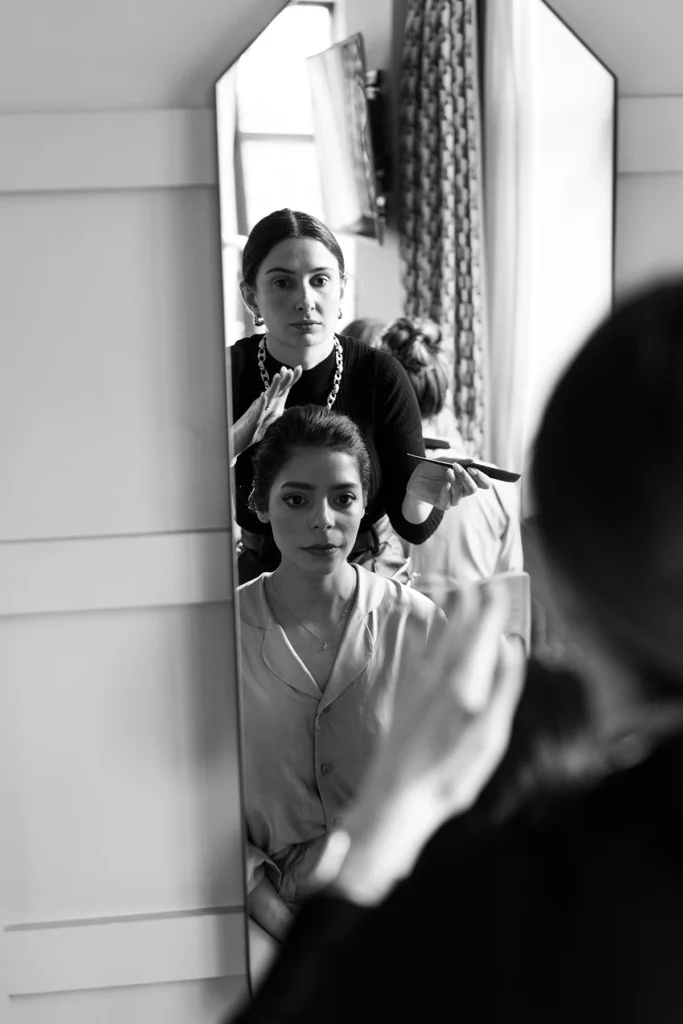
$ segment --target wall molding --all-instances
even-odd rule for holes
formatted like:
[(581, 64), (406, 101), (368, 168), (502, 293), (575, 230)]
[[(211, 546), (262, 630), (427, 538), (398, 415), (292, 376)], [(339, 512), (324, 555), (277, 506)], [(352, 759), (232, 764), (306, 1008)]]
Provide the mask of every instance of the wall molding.
[(225, 602), (233, 601), (231, 533), (225, 529), (212, 531), (40, 541), (26, 541), (0, 544), (0, 616), (32, 615)]
[(618, 105), (618, 151), (617, 170), (620, 175), (655, 174), (683, 174), (683, 96), (643, 96), (620, 98)]
[[(215, 111), (209, 108), (108, 112), (12, 114), (0, 114), (0, 193), (207, 187), (217, 187), (217, 155)], [(620, 174), (683, 173), (683, 96), (628, 96), (618, 101), (619, 133), (618, 170)]]
[(246, 974), (244, 914), (242, 908), (227, 907), (173, 913), (143, 914), (124, 917), (52, 922), (10, 926), (2, 934), (3, 983), (6, 994), (11, 997), (91, 989), (207, 979)]
[(10, 193), (166, 188), (213, 187), (217, 186), (217, 156), (215, 110), (206, 108), (114, 112), (7, 114), (0, 115), (0, 193)]

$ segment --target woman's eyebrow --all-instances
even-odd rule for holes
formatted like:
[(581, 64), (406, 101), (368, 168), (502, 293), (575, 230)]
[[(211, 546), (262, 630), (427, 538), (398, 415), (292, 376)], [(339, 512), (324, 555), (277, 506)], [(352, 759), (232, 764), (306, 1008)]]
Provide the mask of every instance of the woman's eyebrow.
[[(280, 489), (291, 487), (311, 491), (315, 490), (315, 485), (306, 482), (290, 481), (286, 481), (280, 484)], [(330, 490), (338, 491), (343, 490), (351, 490), (358, 486), (358, 482), (346, 482), (344, 483), (337, 484), (330, 488)]]
[[(292, 275), (296, 274), (297, 271), (281, 267), (274, 267), (267, 270), (265, 274), (282, 273)], [(334, 268), (328, 267), (319, 267), (307, 272), (310, 274), (315, 274), (323, 272), (332, 273)]]

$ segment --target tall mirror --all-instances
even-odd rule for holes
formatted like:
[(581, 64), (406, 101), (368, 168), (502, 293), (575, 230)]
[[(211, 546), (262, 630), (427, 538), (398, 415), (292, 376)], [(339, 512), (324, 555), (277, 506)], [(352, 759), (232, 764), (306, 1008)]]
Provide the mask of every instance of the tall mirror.
[[(454, 167), (445, 160), (440, 189), (451, 172), (455, 201), (435, 205), (418, 159), (404, 167), (402, 135), (427, 117), (429, 83), (407, 100), (414, 49), (404, 24), (410, 0), (307, 2), (289, 3), (216, 86), (227, 375), (232, 401), (234, 532), (238, 567), (244, 791), (252, 984), (258, 981), (315, 881), (315, 869), (329, 833), (340, 824), (391, 716), (394, 684), (409, 657), (427, 655), (444, 624), (449, 593), (494, 575), (506, 576), (512, 598), (510, 628), (531, 644), (532, 611), (521, 520), (528, 510), (520, 482), (539, 404), (585, 330), (606, 311), (612, 301), (615, 79), (541, 0), (525, 5), (521, 32), (506, 0), (489, 0), (467, 28), (468, 74), (476, 74), (477, 133), (460, 145), (471, 111), (452, 107)], [(459, 218), (451, 252), (423, 247), (410, 271), (410, 250), (397, 244), (398, 187), (404, 203), (442, 225)], [(438, 305), (420, 307), (420, 293), (433, 270), (434, 277), (462, 276), (456, 289), (444, 285)], [(475, 246), (468, 188), (478, 174), (484, 220)], [(382, 65), (376, 65), (378, 24), (384, 19)], [(563, 319), (546, 315), (558, 302), (570, 312)], [(486, 273), (485, 306), (478, 278)], [(405, 198), (409, 178), (416, 196)]]

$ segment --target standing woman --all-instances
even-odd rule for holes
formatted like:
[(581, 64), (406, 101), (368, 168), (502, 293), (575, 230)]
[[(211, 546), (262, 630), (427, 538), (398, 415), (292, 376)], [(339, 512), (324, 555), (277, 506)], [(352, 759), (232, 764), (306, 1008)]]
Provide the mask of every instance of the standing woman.
[(346, 280), (343, 254), (335, 237), (319, 220), (305, 213), (284, 209), (267, 215), (253, 228), (243, 252), (242, 296), (257, 326), (266, 325), (266, 333), (242, 339), (231, 349), (236, 493), (236, 521), (242, 532), (239, 571), (240, 585), (278, 566), (280, 557), (269, 525), (260, 522), (247, 505), (253, 482), (252, 446), (260, 441), (267, 427), (288, 407), (309, 404), (321, 405), (350, 417), (359, 428), (368, 450), (371, 466), (369, 500), (350, 559), (388, 577), (400, 570), (405, 560), (397, 535), (410, 544), (421, 544), (436, 531), (445, 510), (490, 482), (483, 474), (455, 467), (442, 487), (430, 480), (422, 462), (416, 467), (409, 454), (425, 455), (419, 409), (405, 371), (389, 355), (335, 334)]

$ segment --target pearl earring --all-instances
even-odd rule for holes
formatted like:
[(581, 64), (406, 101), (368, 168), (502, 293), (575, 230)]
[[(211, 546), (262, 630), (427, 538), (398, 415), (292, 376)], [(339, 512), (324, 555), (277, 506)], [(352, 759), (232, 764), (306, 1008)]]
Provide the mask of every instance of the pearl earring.
[(260, 327), (264, 325), (265, 321), (260, 315), (256, 313), (252, 313), (253, 323), (255, 327)]

